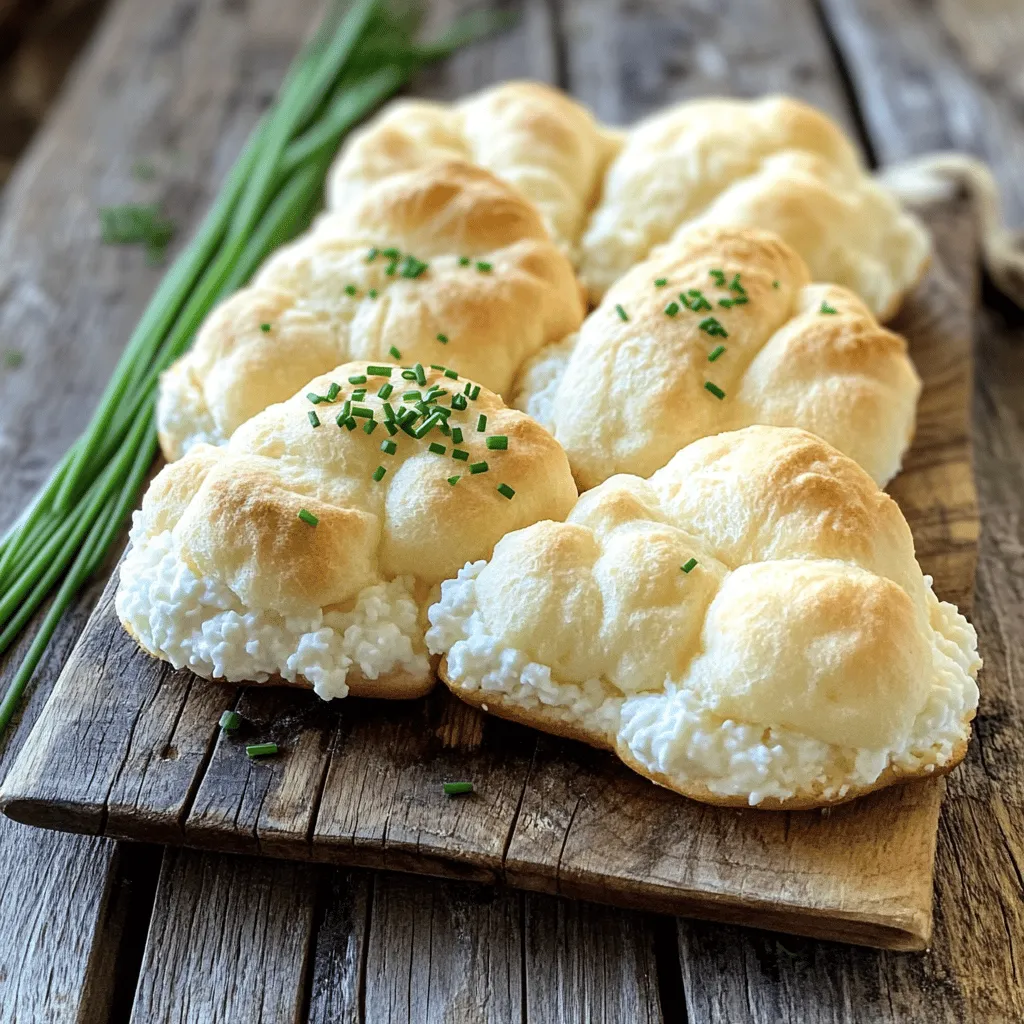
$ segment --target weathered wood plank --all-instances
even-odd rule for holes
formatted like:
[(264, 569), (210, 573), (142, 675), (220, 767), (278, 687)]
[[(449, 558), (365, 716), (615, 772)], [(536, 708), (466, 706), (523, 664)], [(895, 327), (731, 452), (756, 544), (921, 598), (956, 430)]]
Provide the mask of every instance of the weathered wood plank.
[(168, 850), (165, 857), (131, 1019), (139, 1024), (190, 1024), (197, 1021), (228, 1024), (241, 1021), (297, 1022), (302, 1019), (319, 873), (317, 869), (304, 865)]
[(893, 162), (929, 151), (955, 149), (975, 153), (990, 165), (1002, 189), (1006, 214), (1012, 225), (1024, 225), (1024, 183), (1019, 172), (1024, 159), (1024, 120), (1020, 112), (1019, 65), (1024, 42), (1024, 20), (1017, 0), (977, 0), (923, 4), (909, 0), (823, 0), (822, 7), (850, 74), (876, 152), (882, 162)]
[(518, 894), (481, 886), (437, 882), (429, 886), (397, 875), (377, 874), (374, 883), (372, 920), (366, 956), (365, 1019), (367, 1023), (415, 1021), (430, 1024), (501, 1024), (522, 1019), (522, 947), (521, 898)]
[(790, 0), (783, 9), (771, 0), (723, 0), (713, 3), (679, 3), (674, 0), (568, 0), (561, 5), (567, 68), (567, 88), (612, 123), (627, 124), (670, 103), (707, 95), (755, 96), (772, 90), (795, 95), (820, 106), (853, 131), (856, 121), (840, 83), (811, 0)]
[(530, 894), (525, 897), (525, 947), (524, 952), (526, 1020), (538, 1022), (554, 1021), (584, 1024), (593, 1021), (625, 1021), (658, 1024), (663, 1020), (655, 959), (655, 935), (651, 920), (645, 915), (613, 911), (596, 905)]
[(369, 930), (373, 876), (365, 871), (332, 871), (322, 891), (310, 990), (308, 1024), (364, 1024), (363, 1004), (366, 969), (366, 949)]

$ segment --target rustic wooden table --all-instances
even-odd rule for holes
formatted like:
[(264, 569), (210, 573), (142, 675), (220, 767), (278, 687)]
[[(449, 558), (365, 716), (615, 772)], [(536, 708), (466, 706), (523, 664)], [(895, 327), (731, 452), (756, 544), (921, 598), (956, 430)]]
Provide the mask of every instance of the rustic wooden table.
[[(1024, 1020), (1024, 708), (1024, 521), (1024, 353), (1022, 320), (995, 299), (978, 314), (974, 433), (983, 528), (974, 616), (986, 660), (981, 711), (969, 760), (952, 778), (939, 836), (935, 947), (926, 955), (881, 953), (462, 884), (157, 848), (37, 831), (0, 819), (0, 1022), (187, 1022), (496, 1021), (1006, 1022)], [(315, 0), (121, 0), (112, 4), (51, 118), (0, 199), (0, 348), (24, 357), (0, 360), (0, 525), (7, 523), (83, 425), (158, 274), (137, 253), (103, 248), (98, 241), (96, 206), (136, 199), (161, 201), (188, 233), (318, 11)], [(763, 0), (521, 0), (516, 30), (460, 55), (416, 84), (419, 93), (450, 97), (511, 76), (558, 82), (611, 120), (627, 122), (671, 100), (711, 92), (751, 94), (777, 88), (811, 99), (842, 120), (880, 163), (948, 146), (977, 152), (995, 167), (1011, 223), (1024, 224), (1024, 127), (1019, 57), (1024, 50), (1024, 12), (1020, 0), (790, 0), (785, 4)], [(38, 676), (22, 726), (34, 720), (102, 585), (100, 579), (70, 613)], [(158, 168), (154, 181), (136, 181), (131, 168), (141, 158)], [(464, 3), (436, 0), (431, 17), (440, 24)], [(1, 775), (28, 729), (24, 728), (0, 750)]]

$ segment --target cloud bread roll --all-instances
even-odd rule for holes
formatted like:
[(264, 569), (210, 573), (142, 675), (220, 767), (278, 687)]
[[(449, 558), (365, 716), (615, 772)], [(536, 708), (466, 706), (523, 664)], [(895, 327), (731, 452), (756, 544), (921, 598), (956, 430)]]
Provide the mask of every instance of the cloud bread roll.
[(128, 633), (150, 654), (204, 676), (245, 683), (284, 682), (311, 687), (324, 699), (353, 694), (395, 698), (417, 697), (430, 689), (435, 678), (424, 642), (425, 610), (441, 581), (455, 575), (467, 560), (486, 559), (501, 536), (543, 519), (562, 520), (575, 502), (576, 491), (566, 457), (549, 433), (524, 414), (506, 407), (497, 395), (445, 368), (402, 367), (358, 361), (345, 364), (313, 380), (296, 395), (250, 418), (222, 448), (200, 443), (157, 475), (134, 518), (130, 548), (121, 567), (115, 608)]
[(754, 426), (696, 441), (649, 479), (618, 475), (582, 496), (564, 523), (541, 522), (501, 539), (490, 560), (469, 564), (441, 587), (441, 599), (429, 611), (428, 647), (442, 656), (441, 676), (458, 697), (504, 717), (614, 751), (626, 764), (658, 784), (707, 803), (777, 809), (813, 808), (838, 803), (894, 783), (947, 772), (963, 759), (978, 701), (976, 632), (955, 607), (936, 598), (915, 559), (911, 533), (898, 507), (856, 464), (810, 433), (788, 428)]
[(807, 266), (795, 251), (773, 235), (748, 228), (704, 227), (682, 233), (616, 283), (577, 333), (540, 352), (521, 375), (514, 403), (548, 426), (566, 450), (579, 486), (585, 490), (622, 471), (647, 477), (688, 444), (704, 436), (757, 423), (808, 429), (860, 463), (880, 485), (894, 477), (912, 437), (920, 380), (908, 356), (905, 339), (881, 327), (863, 302), (848, 290), (834, 285), (812, 284)]
[(551, 242), (535, 209), (514, 190), (479, 167), (448, 161), (387, 178), (344, 209), (323, 217), (307, 235), (275, 252), (251, 284), (221, 303), (204, 322), (192, 349), (162, 376), (158, 406), (158, 424), (162, 449), (171, 461), (199, 442), (222, 444), (240, 424), (274, 402), (283, 401), (311, 378), (349, 359), (396, 359), (449, 364), (498, 393), (506, 393), (519, 366), (538, 349), (578, 327), (584, 312), (578, 285), (566, 256)]
[(535, 204), (553, 238), (567, 251), (575, 245), (600, 188), (600, 177), (606, 162), (618, 144), (618, 134), (601, 127), (587, 109), (565, 94), (540, 82), (512, 81), (481, 91), (454, 105), (416, 100), (395, 100), (343, 147), (328, 179), (328, 202), (333, 209), (342, 209), (371, 184), (395, 173), (457, 158), (474, 162), (498, 176)]
[(710, 99), (687, 102), (658, 113), (633, 128), (605, 176), (603, 195), (592, 214), (580, 245), (579, 269), (593, 302), (599, 301), (611, 284), (660, 245), (695, 223), (746, 225), (776, 232), (805, 258), (815, 279), (844, 285), (857, 293), (882, 320), (894, 314), (906, 292), (922, 277), (930, 255), (930, 241), (924, 227), (868, 175), (841, 129), (821, 111), (786, 96), (769, 96), (758, 100)]

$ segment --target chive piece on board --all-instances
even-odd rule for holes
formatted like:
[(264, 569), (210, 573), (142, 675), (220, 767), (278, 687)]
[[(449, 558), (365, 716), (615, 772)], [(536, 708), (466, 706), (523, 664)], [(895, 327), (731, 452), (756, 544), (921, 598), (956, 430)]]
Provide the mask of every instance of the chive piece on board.
[(236, 731), (239, 727), (241, 723), (241, 717), (237, 712), (230, 710), (225, 710), (221, 716), (218, 724), (221, 729), (226, 732)]
[(691, 572), (698, 564), (698, 562), (696, 558), (691, 557), (688, 561), (681, 566), (682, 571), (687, 574)]
[(707, 380), (704, 385), (704, 388), (720, 400), (725, 398), (725, 392), (712, 382)]
[(492, 435), (486, 439), (486, 447), (491, 450), (507, 450), (508, 446), (508, 437), (505, 435)]
[(319, 524), (319, 519), (314, 514), (303, 508), (298, 511), (298, 518), (309, 526), (315, 527)]
[(504, 483), (502, 483), (497, 486), (497, 491), (510, 501), (514, 497), (515, 493), (514, 489)]
[(255, 758), (275, 755), (279, 753), (279, 748), (277, 744), (272, 742), (267, 742), (258, 744), (246, 745), (246, 754), (251, 758)]
[(443, 790), (444, 794), (449, 796), (469, 794), (473, 792), (473, 782), (447, 782), (443, 784)]

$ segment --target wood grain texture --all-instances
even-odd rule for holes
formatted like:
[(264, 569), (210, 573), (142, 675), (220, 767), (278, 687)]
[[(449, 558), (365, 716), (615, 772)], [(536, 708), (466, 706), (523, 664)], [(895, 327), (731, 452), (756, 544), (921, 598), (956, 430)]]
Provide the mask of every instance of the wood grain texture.
[(655, 934), (649, 916), (632, 913), (613, 914), (605, 908), (586, 903), (529, 894), (524, 897), (525, 911), (524, 973), (527, 1020), (587, 1024), (592, 1021), (629, 1021), (638, 1024), (659, 1024), (663, 1021), (655, 958)]
[(305, 990), (318, 879), (316, 870), (304, 865), (169, 850), (165, 857), (131, 1019), (138, 1024), (194, 1024), (198, 1022), (264, 1021), (273, 1024), (300, 1021), (304, 1015)]
[(989, 163), (1002, 189), (1006, 214), (1011, 225), (1024, 226), (1024, 184), (1019, 171), (1024, 159), (1024, 120), (1020, 114), (1024, 90), (1020, 77), (1020, 55), (1024, 47), (1024, 20), (1018, 0), (938, 0), (932, 4), (913, 0), (822, 0), (822, 8), (851, 77), (872, 143), (881, 162), (893, 162), (930, 151), (954, 149), (973, 153)]

